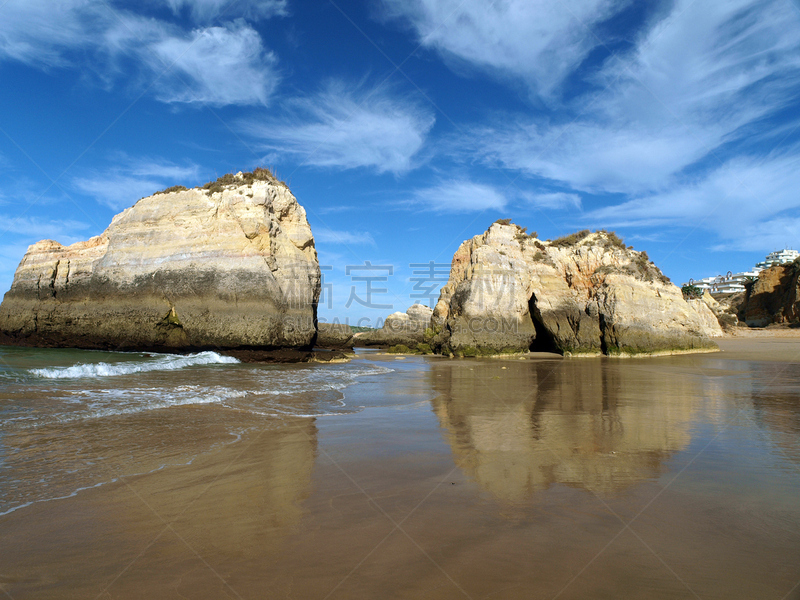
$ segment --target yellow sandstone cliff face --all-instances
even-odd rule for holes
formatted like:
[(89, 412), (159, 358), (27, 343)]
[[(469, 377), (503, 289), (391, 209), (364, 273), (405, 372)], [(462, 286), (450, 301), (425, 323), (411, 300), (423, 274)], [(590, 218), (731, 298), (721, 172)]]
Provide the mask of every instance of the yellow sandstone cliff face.
[(748, 287), (739, 310), (739, 318), (752, 327), (763, 327), (773, 323), (780, 324), (795, 324), (800, 322), (800, 263), (796, 262), (773, 266), (760, 272), (757, 280)]
[(597, 232), (560, 242), (542, 241), (526, 235), (517, 225), (496, 223), (485, 233), (464, 242), (454, 255), (449, 282), (442, 290), (432, 318), (433, 330), (437, 335), (433, 342), (439, 351), (476, 354), (533, 349), (578, 354), (632, 354), (716, 349), (710, 338), (723, 334), (714, 316), (704, 303), (688, 304), (678, 289), (643, 254), (628, 248), (613, 234)]
[(31, 246), (17, 269), (12, 287), (0, 306), (0, 330), (5, 342), (28, 345), (121, 349), (290, 348), (310, 346), (315, 335), (316, 308), (320, 287), (320, 274), (314, 242), (304, 211), (286, 186), (274, 180), (256, 180), (246, 185), (240, 178), (217, 192), (198, 188), (149, 196), (117, 215), (103, 235), (66, 247), (47, 239)]

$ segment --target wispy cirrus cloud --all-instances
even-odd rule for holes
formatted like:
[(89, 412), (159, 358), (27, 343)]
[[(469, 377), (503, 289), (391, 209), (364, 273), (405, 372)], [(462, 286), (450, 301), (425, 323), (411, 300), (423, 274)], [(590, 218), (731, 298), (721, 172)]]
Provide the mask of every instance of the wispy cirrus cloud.
[(232, 2), (228, 0), (167, 0), (167, 4), (175, 14), (179, 14), (183, 10), (188, 10), (195, 21), (200, 22), (207, 22), (211, 20), (221, 18), (230, 19), (242, 17), (248, 19), (255, 20), (279, 16), (284, 16), (288, 14), (287, 0), (241, 0)]
[(457, 69), (471, 66), (501, 77), (510, 77), (523, 81), (535, 92), (549, 97), (587, 56), (591, 50), (604, 42), (592, 28), (623, 9), (629, 1), (615, 2), (608, 0), (509, 0), (501, 2), (487, 2), (480, 0), (383, 0), (384, 17), (403, 20), (412, 28), (421, 44), (438, 52)]
[(430, 187), (418, 189), (414, 192), (409, 204), (416, 207), (437, 212), (477, 212), (490, 209), (504, 209), (509, 201), (504, 195), (492, 186), (463, 179), (444, 180), (436, 185)]
[(376, 246), (374, 238), (369, 232), (336, 230), (325, 227), (314, 227), (313, 232), (316, 243), (347, 245), (365, 245)]
[(314, 208), (313, 212), (317, 214), (326, 214), (342, 212), (352, 211), (357, 209), (358, 207), (354, 205), (326, 205), (324, 206), (319, 206)]
[(211, 27), (196, 30), (188, 35), (165, 36), (152, 43), (141, 55), (142, 59), (156, 73), (168, 65), (180, 75), (177, 79), (167, 79), (156, 91), (157, 98), (165, 102), (178, 103), (206, 103), (218, 106), (236, 104), (242, 105), (267, 104), (279, 81), (276, 54), (264, 50), (260, 35), (250, 26), (240, 23), (222, 27)]
[(23, 2), (8, 2), (3, 5), (0, 21), (0, 59), (10, 59), (41, 67), (65, 66), (69, 63), (68, 52), (92, 47), (96, 45), (96, 37), (89, 32), (100, 31), (109, 26), (111, 16), (103, 8), (102, 2), (91, 0), (66, 0), (55, 2), (48, 0), (27, 0)]
[(597, 75), (597, 80), (609, 86), (597, 96), (574, 100), (576, 111), (585, 103), (586, 112), (576, 120), (559, 125), (522, 115), (495, 126), (481, 126), (457, 141), (457, 145), (469, 144), (470, 152), (479, 154), (489, 163), (567, 184), (577, 190), (639, 194), (672, 186), (676, 174), (710, 155), (717, 160), (728, 153), (724, 146), (749, 137), (762, 121), (796, 103), (800, 85), (800, 15), (786, 1), (709, 3), (681, 0), (672, 8), (681, 26), (667, 18), (643, 34), (630, 58), (610, 61)]
[(714, 245), (710, 248), (715, 251), (726, 252), (747, 250), (752, 251), (776, 250), (786, 248), (798, 249), (800, 237), (800, 217), (793, 216), (789, 217), (782, 216), (780, 217), (746, 225), (734, 239), (728, 236), (720, 243)]
[(123, 156), (118, 158), (118, 164), (101, 171), (92, 171), (82, 176), (76, 177), (71, 181), (72, 185), (80, 191), (92, 197), (98, 202), (115, 210), (119, 210), (131, 206), (139, 199), (150, 195), (161, 189), (179, 184), (189, 187), (197, 183), (200, 168), (194, 164), (177, 164), (170, 161), (146, 158), (132, 158)]
[[(188, 31), (165, 21), (117, 8), (101, 0), (67, 0), (56, 2), (44, 0), (5, 3), (0, 21), (0, 60), (15, 60), (43, 68), (69, 68), (85, 62), (85, 53), (91, 54), (95, 73), (108, 83), (124, 78), (129, 81), (138, 79), (145, 85), (162, 76), (153, 89), (158, 100), (170, 103), (208, 103), (216, 106), (267, 104), (280, 78), (275, 54), (264, 47), (261, 35), (242, 19)], [(256, 11), (262, 17), (278, 14), (276, 6), (238, 2), (239, 9)], [(174, 8), (185, 5), (204, 14), (214, 8), (215, 2), (197, 1), (174, 3)], [(134, 65), (121, 68), (132, 60)]]
[(406, 172), (414, 167), (414, 159), (422, 148), (435, 119), (431, 110), (406, 97), (391, 94), (386, 91), (346, 85), (343, 81), (331, 82), (320, 92), (311, 96), (298, 97), (287, 101), (284, 116), (243, 123), (242, 128), (245, 133), (262, 141), (264, 151), (276, 151), (293, 154), (303, 163), (317, 166), (343, 169), (370, 168), (380, 173), (389, 172), (397, 174)]
[[(511, 170), (526, 178), (565, 190), (561, 196), (538, 195), (539, 200), (579, 208), (580, 196), (589, 193), (612, 205), (585, 213), (584, 218), (594, 224), (635, 227), (690, 226), (713, 232), (722, 240), (734, 239), (749, 231), (759, 244), (789, 235), (778, 223), (793, 223), (800, 204), (794, 197), (799, 182), (795, 178), (800, 152), (795, 133), (800, 125), (800, 12), (784, 0), (734, 0), (724, 3), (677, 0), (640, 31), (630, 52), (606, 61), (588, 78), (599, 90), (565, 100), (555, 116), (532, 113), (507, 116), (473, 127), (452, 139), (447, 153), (471, 164), (477, 159), (487, 166)], [(775, 236), (768, 235), (766, 225), (777, 227)], [(776, 145), (789, 143), (779, 151), (770, 152)]]
[[(586, 218), (600, 224), (630, 227), (652, 227), (690, 224), (703, 229), (715, 231), (721, 240), (736, 240), (737, 245), (751, 243), (754, 238), (764, 239), (765, 222), (775, 226), (782, 221), (789, 223), (799, 220), (790, 211), (800, 209), (800, 198), (796, 191), (800, 186), (800, 148), (792, 148), (784, 152), (772, 154), (765, 159), (755, 156), (734, 158), (721, 166), (665, 191), (641, 196), (622, 203), (597, 209), (586, 214)], [(777, 226), (774, 230), (777, 239), (787, 237), (783, 226)], [(747, 232), (761, 232), (753, 237)]]
[(580, 210), (582, 207), (582, 201), (580, 195), (572, 193), (559, 192), (535, 193), (522, 192), (520, 195), (524, 201), (538, 208), (558, 210), (570, 208)]
[[(73, 243), (81, 240), (80, 234), (90, 228), (89, 224), (81, 221), (69, 219), (50, 219), (37, 216), (18, 216), (11, 214), (0, 214), (0, 221), (10, 227), (4, 237), (25, 238), (24, 247), (42, 239), (54, 239), (65, 245)], [(23, 246), (23, 242), (5, 247), (7, 252), (9, 248), (15, 251)], [(23, 257), (19, 254), (17, 261)]]

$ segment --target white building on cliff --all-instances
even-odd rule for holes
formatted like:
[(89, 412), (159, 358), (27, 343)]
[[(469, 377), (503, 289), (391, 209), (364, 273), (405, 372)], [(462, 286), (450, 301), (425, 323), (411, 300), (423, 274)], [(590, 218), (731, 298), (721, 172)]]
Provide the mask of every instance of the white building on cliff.
[(790, 249), (784, 249), (779, 251), (775, 251), (767, 255), (764, 261), (758, 262), (755, 266), (761, 270), (768, 268), (774, 264), (783, 264), (791, 262), (800, 257), (800, 252)]
[(730, 294), (745, 291), (745, 284), (750, 280), (756, 278), (761, 271), (776, 264), (783, 264), (791, 262), (800, 257), (800, 252), (790, 249), (784, 249), (779, 251), (774, 251), (767, 255), (763, 261), (757, 263), (752, 270), (735, 274), (729, 271), (726, 275), (719, 275), (698, 280), (691, 280), (683, 285), (693, 285), (714, 295)]

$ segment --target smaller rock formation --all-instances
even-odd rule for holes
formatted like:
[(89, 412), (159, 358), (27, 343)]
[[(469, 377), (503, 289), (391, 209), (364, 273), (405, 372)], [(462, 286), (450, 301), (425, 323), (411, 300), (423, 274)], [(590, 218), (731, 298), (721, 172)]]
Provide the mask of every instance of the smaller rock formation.
[[(419, 304), (414, 304), (404, 312), (395, 312), (387, 317), (381, 329), (365, 332), (355, 333), (354, 342), (356, 346), (398, 347), (403, 346), (413, 351), (421, 344), (425, 344), (425, 332), (430, 328), (432, 312), (432, 308)], [(422, 348), (423, 352), (430, 349)]]
[(697, 303), (702, 301), (708, 307), (716, 318), (719, 325), (724, 331), (729, 332), (735, 329), (739, 324), (739, 320), (737, 316), (738, 307), (744, 297), (743, 293), (732, 294), (719, 300), (715, 299), (706, 289), (700, 299), (688, 299), (689, 304), (696, 307), (699, 313), (700, 309)]
[(324, 323), (320, 322), (318, 325), (318, 331), (316, 345), (317, 347), (327, 349), (352, 349), (354, 344), (354, 335), (350, 326), (345, 323)]
[(773, 266), (760, 272), (757, 280), (748, 285), (738, 311), (739, 320), (751, 327), (763, 327), (773, 324), (793, 324), (800, 323), (800, 259), (791, 263)]
[(731, 312), (729, 305), (720, 303), (706, 290), (702, 296), (693, 298), (685, 298), (690, 306), (694, 308), (703, 323), (707, 328), (712, 329), (718, 325), (724, 330), (730, 330), (734, 328), (738, 325), (738, 320), (735, 311)]
[(691, 305), (684, 300), (680, 289), (671, 283), (645, 254), (628, 247), (613, 233), (584, 231), (552, 241), (543, 241), (507, 221), (498, 221), (484, 233), (464, 242), (454, 254), (449, 282), (443, 287), (432, 318), (434, 348), (441, 353), (473, 355), (536, 350), (562, 353), (625, 355), (713, 350), (718, 346), (709, 338), (723, 334), (714, 315), (703, 301)]

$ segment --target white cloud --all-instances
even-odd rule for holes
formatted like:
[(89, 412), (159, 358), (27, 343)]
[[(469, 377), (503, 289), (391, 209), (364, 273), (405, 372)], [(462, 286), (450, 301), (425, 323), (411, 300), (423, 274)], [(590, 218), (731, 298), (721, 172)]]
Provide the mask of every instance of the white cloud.
[(447, 59), (481, 68), (495, 74), (521, 78), (532, 88), (545, 96), (550, 95), (600, 41), (593, 26), (625, 7), (629, 3), (606, 0), (503, 0), (492, 2), (481, 0), (383, 0), (389, 17), (401, 18), (410, 24), (417, 34), (420, 43), (439, 52)]
[(739, 157), (693, 181), (688, 181), (664, 192), (642, 196), (626, 202), (592, 211), (586, 214), (586, 220), (597, 224), (621, 227), (652, 227), (686, 225), (712, 231), (723, 241), (722, 246), (762, 250), (786, 243), (800, 241), (796, 227), (800, 220), (795, 215), (800, 206), (800, 154), (795, 148), (782, 154), (772, 155), (765, 160), (755, 157)]
[(311, 97), (298, 98), (289, 102), (286, 118), (245, 124), (246, 133), (265, 140), (264, 149), (295, 154), (306, 164), (345, 169), (364, 167), (374, 168), (379, 172), (404, 173), (413, 167), (413, 159), (422, 147), (435, 120), (431, 111), (406, 98), (396, 97), (379, 90), (348, 89), (342, 82), (330, 84), (325, 90)]
[[(52, 239), (66, 245), (79, 241), (84, 238), (77, 236), (78, 232), (84, 231), (91, 226), (84, 222), (69, 219), (65, 220), (47, 219), (35, 216), (16, 216), (12, 214), (0, 215), (0, 220), (4, 225), (0, 232), (4, 238), (12, 237), (21, 238), (27, 238), (22, 242), (0, 247), (4, 249), (0, 255), (7, 259), (6, 252), (17, 252), (21, 247), (27, 250), (27, 246), (43, 239)], [(24, 251), (18, 256), (17, 261), (21, 260)]]
[[(800, 122), (796, 108), (800, 90), (800, 14), (788, 2), (739, 0), (706, 3), (678, 0), (664, 18), (643, 32), (629, 58), (610, 61), (595, 76), (596, 82), (609, 87), (593, 96), (573, 99), (571, 108), (580, 115), (574, 123), (523, 116), (505, 120), (496, 127), (480, 126), (455, 140), (451, 148), (469, 161), (480, 155), (484, 162), (546, 179), (569, 190), (599, 194), (621, 194), (626, 200), (585, 214), (586, 223), (619, 227), (694, 227), (714, 234), (717, 247), (766, 251), (797, 240), (800, 179), (800, 146), (769, 153), (769, 149), (792, 133)], [(568, 207), (570, 196), (580, 206), (572, 191), (559, 198)]]
[[(267, 103), (279, 80), (276, 55), (264, 48), (259, 32), (240, 19), (223, 26), (199, 28), (189, 32), (169, 23), (111, 7), (101, 0), (65, 0), (57, 2), (46, 0), (14, 1), (3, 5), (0, 21), (0, 59), (12, 59), (43, 67), (71, 67), (71, 55), (78, 51), (81, 65), (92, 65), (96, 74), (110, 84), (123, 73), (128, 80), (136, 80), (137, 73), (124, 72), (120, 66), (124, 59), (134, 58), (139, 69), (140, 85), (149, 85), (155, 77), (161, 76), (153, 88), (158, 99), (167, 102), (250, 105)], [(278, 3), (236, 3), (240, 10), (256, 11), (263, 17), (275, 14)], [(190, 2), (192, 11), (211, 8), (211, 0)]]
[[(792, 133), (800, 122), (795, 111), (800, 91), (800, 13), (784, 0), (713, 2), (678, 1), (644, 29), (627, 57), (607, 61), (591, 79), (601, 91), (574, 98), (548, 117), (529, 115), (498, 119), (494, 126), (482, 125), (454, 138), (447, 153), (473, 163), (477, 155), (488, 165), (507, 168), (550, 181), (566, 192), (537, 194), (523, 193), (518, 197), (543, 208), (582, 208), (581, 193), (621, 194), (625, 201), (584, 214), (585, 222), (597, 225), (657, 228), (687, 226), (714, 233), (719, 247), (765, 251), (797, 241), (800, 205), (800, 146), (768, 154), (770, 147)], [(485, 203), (464, 200), (467, 188), (450, 184), (419, 194), (435, 211), (503, 206), (506, 199), (496, 201), (487, 195)], [(429, 4), (420, 0), (409, 5), (416, 9)], [(432, 41), (451, 33), (433, 33)], [(491, 28), (492, 14), (481, 27)], [(502, 10), (510, 10), (514, 3), (505, 3)], [(579, 115), (572, 123), (568, 113)]]
[(177, 165), (168, 161), (162, 161), (151, 159), (126, 159), (128, 162), (128, 168), (133, 175), (140, 176), (153, 177), (172, 182), (185, 181), (188, 179), (196, 179), (199, 175), (199, 168), (196, 164), (182, 165)]
[(129, 207), (142, 197), (146, 197), (161, 189), (180, 184), (190, 187), (196, 183), (199, 176), (199, 167), (193, 164), (179, 165), (166, 161), (159, 161), (148, 159), (131, 159), (124, 156), (120, 164), (102, 172), (94, 172), (85, 176), (73, 179), (72, 184), (82, 192), (95, 198), (99, 202), (117, 211)]
[(274, 16), (287, 16), (287, 0), (240, 0), (236, 1), (226, 0), (167, 0), (167, 4), (176, 14), (180, 14), (181, 10), (187, 8), (195, 21), (207, 22), (214, 19), (229, 19), (241, 17), (253, 20), (268, 18)]
[(369, 232), (355, 232), (336, 230), (323, 227), (314, 227), (313, 231), (315, 242), (320, 243), (351, 245), (367, 245), (376, 246), (375, 242), (372, 236)]
[(785, 0), (714, 2), (677, 1), (663, 20), (643, 33), (630, 57), (609, 62), (596, 77), (599, 84), (609, 86), (593, 98), (581, 97), (572, 103), (580, 116), (574, 123), (552, 124), (526, 117), (492, 128), (479, 128), (457, 141), (459, 148), (466, 146), (490, 163), (544, 177), (579, 190), (635, 194), (662, 191), (675, 183), (675, 175), (702, 159), (724, 153), (725, 144), (748, 138), (757, 130), (763, 135), (763, 120), (794, 104), (800, 89), (800, 14)]
[(581, 197), (577, 194), (566, 193), (562, 192), (556, 192), (552, 193), (546, 193), (534, 194), (522, 193), (523, 199), (537, 207), (549, 209), (561, 209), (572, 208), (580, 210), (582, 207)]
[(277, 59), (273, 53), (265, 51), (259, 34), (250, 26), (241, 23), (225, 27), (212, 27), (196, 30), (189, 36), (167, 36), (157, 41), (141, 52), (142, 59), (146, 61), (155, 72), (160, 72), (167, 64), (179, 73), (178, 82), (173, 78), (165, 77), (156, 94), (159, 99), (166, 102), (199, 102), (217, 105), (230, 105), (267, 104), (279, 80), (276, 67)]
[(82, 192), (95, 198), (98, 202), (118, 211), (131, 206), (142, 197), (146, 197), (163, 188), (170, 187), (159, 183), (158, 180), (124, 175), (120, 173), (106, 173), (87, 177), (77, 178), (72, 182)]
[(712, 250), (725, 252), (746, 250), (753, 251), (768, 252), (785, 248), (800, 249), (800, 217), (788, 218), (782, 217), (757, 223), (746, 225), (735, 239), (727, 239), (723, 243), (715, 245)]
[(655, 132), (637, 127), (635, 123), (613, 125), (587, 122), (563, 126), (550, 129), (522, 121), (499, 129), (483, 129), (473, 138), (477, 144), (479, 139), (486, 142), (476, 149), (488, 162), (543, 177), (580, 190), (595, 192), (619, 192), (630, 193), (662, 187), (671, 175), (699, 159), (706, 153), (708, 146), (679, 124)]
[(91, 30), (107, 26), (110, 14), (102, 9), (102, 2), (93, 0), (13, 0), (3, 4), (0, 13), (0, 58), (8, 58), (39, 66), (62, 66), (68, 62), (64, 55), (65, 50), (93, 47), (95, 40), (88, 34)]
[(507, 199), (493, 187), (464, 180), (452, 180), (443, 182), (438, 185), (416, 191), (411, 204), (420, 205), (424, 209), (439, 212), (468, 212), (481, 211), (489, 209), (503, 209), (507, 203)]
[[(359, 207), (352, 205), (328, 205), (326, 206), (322, 206), (314, 207), (313, 212), (316, 214), (326, 214), (356, 210)], [(265, 161), (264, 164), (270, 164), (269, 162)]]

